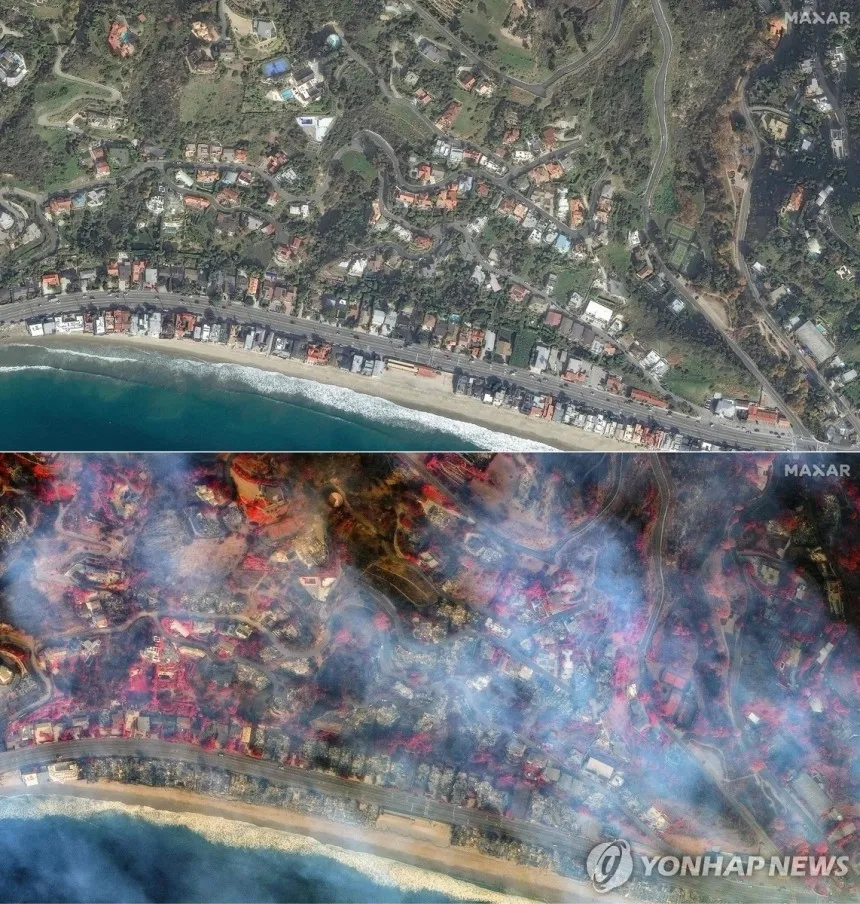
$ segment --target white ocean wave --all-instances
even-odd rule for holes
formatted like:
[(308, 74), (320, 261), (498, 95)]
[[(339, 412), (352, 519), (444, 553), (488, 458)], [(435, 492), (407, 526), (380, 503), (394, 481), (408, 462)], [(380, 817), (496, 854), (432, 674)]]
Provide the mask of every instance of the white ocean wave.
[(54, 371), (58, 369), (47, 365), (11, 365), (7, 366), (0, 366), (0, 373), (10, 373), (15, 372), (36, 370), (37, 371)]
[(159, 359), (159, 366), (171, 367), (177, 372), (214, 375), (224, 383), (243, 384), (263, 395), (287, 396), (346, 415), (365, 418), (388, 427), (445, 433), (485, 450), (522, 452), (553, 451), (553, 447), (539, 442), (491, 430), (481, 426), (405, 407), (384, 399), (347, 388), (265, 370), (251, 366), (222, 362), (211, 362), (155, 354)]
[[(187, 358), (161, 353), (156, 349), (132, 349), (122, 349), (127, 356), (85, 352), (56, 346), (52, 347), (21, 343), (7, 346), (49, 352), (58, 356), (70, 355), (99, 360), (105, 364), (126, 363), (158, 368), (178, 376), (189, 373), (210, 382), (214, 378), (228, 386), (243, 386), (265, 396), (286, 398), (296, 403), (324, 408), (329, 416), (363, 418), (387, 428), (442, 433), (479, 448), (491, 451), (525, 452), (554, 451), (554, 447), (540, 442), (497, 431), (475, 424), (403, 406), (391, 401), (348, 388), (266, 370), (254, 366)], [(37, 364), (9, 369), (62, 369)], [(110, 376), (122, 379), (130, 374), (109, 372)]]
[[(376, 884), (411, 892), (427, 891), (460, 900), (490, 902), (494, 904), (532, 904), (532, 899), (492, 891), (448, 876), (364, 852), (357, 852), (320, 842), (311, 837), (256, 826), (249, 823), (222, 817), (164, 811), (147, 806), (129, 805), (112, 801), (41, 795), (0, 799), (0, 818), (36, 819), (57, 816), (89, 820), (95, 816), (108, 813), (136, 817), (161, 826), (179, 826), (189, 828), (211, 842), (241, 848), (274, 850), (285, 854), (324, 856), (364, 875)], [(354, 829), (344, 824), (341, 829), (345, 834)]]
[(41, 345), (36, 345), (24, 343), (8, 343), (6, 347), (32, 350), (35, 349), (50, 355), (79, 357), (114, 362), (124, 362), (137, 363), (140, 359), (136, 357), (127, 357), (116, 355), (91, 353), (65, 348)]

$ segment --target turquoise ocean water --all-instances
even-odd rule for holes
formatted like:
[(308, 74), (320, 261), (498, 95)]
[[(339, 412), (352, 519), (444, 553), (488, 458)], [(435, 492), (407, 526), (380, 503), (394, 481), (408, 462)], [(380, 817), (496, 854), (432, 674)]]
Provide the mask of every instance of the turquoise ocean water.
[(540, 448), (536, 443), (401, 406), (342, 388), (239, 365), (186, 359), (153, 351), (114, 345), (106, 340), (104, 345), (0, 345), (0, 448), (10, 450), (190, 451), (207, 450), (412, 451), (494, 449), (526, 450)]

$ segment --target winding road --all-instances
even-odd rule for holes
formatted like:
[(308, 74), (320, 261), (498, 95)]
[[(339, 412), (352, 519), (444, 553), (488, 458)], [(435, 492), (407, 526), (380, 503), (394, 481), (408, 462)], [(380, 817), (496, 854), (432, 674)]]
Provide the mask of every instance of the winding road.
[[(757, 316), (789, 358), (794, 360), (807, 374), (807, 379), (827, 394), (831, 402), (850, 422), (860, 435), (860, 416), (848, 406), (843, 405), (836, 392), (832, 389), (814, 364), (802, 354), (775, 319), (761, 294), (745, 257), (743, 250), (750, 212), (753, 176), (762, 151), (762, 143), (753, 119), (753, 110), (765, 109), (785, 115), (784, 111), (769, 107), (750, 107), (745, 96), (749, 77), (745, 76), (739, 84), (739, 110), (746, 122), (753, 139), (753, 156), (735, 227), (733, 242), (733, 255), (736, 268), (744, 279), (758, 307)], [(826, 209), (821, 223), (840, 238), (830, 222)], [(824, 85), (824, 74), (822, 69), (820, 76)], [(804, 428), (807, 437), (812, 435)]]
[[(697, 295), (669, 270), (656, 247), (652, 245), (650, 251), (653, 260), (659, 264), (662, 275), (677, 295), (703, 316), (722, 337), (728, 346), (792, 425), (795, 432), (807, 442), (815, 442), (815, 438), (784, 400), (748, 353), (743, 349), (708, 306), (701, 304)], [(652, 8), (661, 36), (663, 55), (655, 84), (655, 97), (660, 135), (660, 146), (651, 171), (643, 199), (643, 217), (646, 234), (652, 219), (653, 197), (664, 167), (669, 145), (669, 132), (667, 118), (668, 101), (666, 94), (668, 70), (674, 45), (671, 29), (661, 0), (651, 0)]]
[(661, 178), (669, 148), (670, 136), (667, 119), (667, 106), (666, 93), (669, 68), (674, 47), (672, 33), (660, 0), (651, 0), (651, 5), (660, 33), (663, 50), (663, 54), (654, 87), (654, 100), (658, 123), (660, 142), (657, 155), (653, 163), (643, 198), (646, 232), (650, 221), (654, 194)]
[(615, 42), (620, 30), (622, 14), (627, 0), (615, 0), (608, 29), (604, 36), (583, 55), (559, 67), (542, 82), (528, 82), (505, 73), (483, 59), (417, 0), (406, 0), (409, 6), (416, 14), (440, 33), (471, 63), (480, 67), (498, 80), (535, 96), (543, 98), (547, 97), (557, 82), (567, 77), (584, 71), (601, 56)]

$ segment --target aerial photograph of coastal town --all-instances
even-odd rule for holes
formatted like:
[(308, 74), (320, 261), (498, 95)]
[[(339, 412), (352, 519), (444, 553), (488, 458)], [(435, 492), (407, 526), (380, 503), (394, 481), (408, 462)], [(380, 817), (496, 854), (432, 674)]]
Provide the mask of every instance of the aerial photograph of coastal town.
[(858, 625), (860, 481), (849, 456), (586, 454), (428, 453), (414, 454), (3, 455), (0, 466), (0, 897), (6, 901), (553, 901), (756, 902), (857, 901), (858, 890)]
[(664, 904), (801, 904), (860, 901), (860, 34), (860, 0), (255, 0), (0, 0), (0, 902), (363, 904), (650, 902)]
[(817, 0), (648, 0), (5, 0), (0, 6), (0, 418), (11, 424), (7, 448), (54, 448), (40, 419), (28, 416), (49, 398), (66, 449), (209, 449), (712, 450), (840, 451), (858, 446), (860, 187), (854, 151), (860, 131), (856, 0), (832, 10)]

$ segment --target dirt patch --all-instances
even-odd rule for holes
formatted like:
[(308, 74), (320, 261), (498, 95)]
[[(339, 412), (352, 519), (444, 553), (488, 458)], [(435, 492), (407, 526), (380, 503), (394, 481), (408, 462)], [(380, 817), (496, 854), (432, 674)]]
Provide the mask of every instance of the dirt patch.
[(723, 329), (731, 329), (731, 323), (723, 299), (719, 296), (709, 295), (702, 292), (699, 296), (699, 302), (708, 312), (712, 318), (720, 324)]

